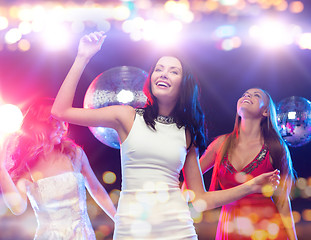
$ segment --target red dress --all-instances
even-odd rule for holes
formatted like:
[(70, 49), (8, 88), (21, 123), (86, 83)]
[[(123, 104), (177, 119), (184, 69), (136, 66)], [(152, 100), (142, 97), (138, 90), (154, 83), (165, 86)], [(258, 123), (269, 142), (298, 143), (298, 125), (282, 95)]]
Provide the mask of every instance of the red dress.
[[(245, 240), (260, 239), (276, 239), (281, 240), (288, 239), (284, 226), (279, 213), (271, 197), (266, 197), (262, 194), (251, 194), (239, 200), (223, 206), (221, 211), (215, 240), (232, 240), (241, 239)], [(249, 176), (255, 177), (263, 173), (275, 170), (269, 160), (269, 151), (264, 145), (261, 150), (254, 160), (238, 172), (228, 160), (228, 154), (226, 154), (218, 170), (217, 186), (221, 189), (226, 189), (234, 187), (246, 181)]]

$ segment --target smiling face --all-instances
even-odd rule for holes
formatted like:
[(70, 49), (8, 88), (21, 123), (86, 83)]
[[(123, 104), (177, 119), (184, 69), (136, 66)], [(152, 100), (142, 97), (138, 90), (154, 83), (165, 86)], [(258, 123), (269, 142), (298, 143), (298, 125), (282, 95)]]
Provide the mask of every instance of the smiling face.
[(168, 56), (164, 56), (159, 59), (152, 73), (151, 78), (151, 90), (153, 94), (157, 99), (160, 102), (164, 101), (174, 103), (174, 105), (177, 101), (180, 90), (180, 88), (182, 81), (182, 77), (183, 75), (181, 62), (177, 58)]
[(268, 115), (267, 111), (268, 101), (268, 97), (261, 89), (253, 88), (248, 90), (247, 90), (238, 101), (237, 104), (237, 111), (239, 115), (239, 116), (243, 117), (262, 118), (267, 116)]

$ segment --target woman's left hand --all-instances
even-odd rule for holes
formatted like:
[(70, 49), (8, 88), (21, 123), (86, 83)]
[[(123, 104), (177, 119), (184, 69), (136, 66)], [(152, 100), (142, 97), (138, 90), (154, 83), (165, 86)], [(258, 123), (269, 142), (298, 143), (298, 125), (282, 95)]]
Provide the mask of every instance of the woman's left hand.
[(264, 193), (267, 191), (272, 191), (272, 192), (276, 190), (280, 182), (280, 171), (276, 169), (274, 171), (262, 174), (258, 176), (247, 182), (247, 184), (250, 184), (254, 193)]

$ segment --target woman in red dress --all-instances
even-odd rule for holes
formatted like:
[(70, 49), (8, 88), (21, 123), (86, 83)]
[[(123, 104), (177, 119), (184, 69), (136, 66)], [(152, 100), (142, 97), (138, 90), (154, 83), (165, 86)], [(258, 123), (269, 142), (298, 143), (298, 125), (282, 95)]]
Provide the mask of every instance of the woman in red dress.
[(264, 188), (262, 194), (258, 193), (250, 195), (222, 207), (216, 234), (216, 239), (244, 239), (297, 239), (289, 195), (294, 178), (294, 172), (291, 159), (288, 148), (279, 133), (277, 129), (276, 113), (275, 106), (270, 96), (266, 91), (257, 88), (253, 88), (246, 91), (237, 102), (237, 112), (234, 130), (230, 133), (219, 137), (211, 143), (200, 160), (201, 164), (202, 172), (205, 172), (214, 166), (210, 190), (225, 189), (234, 187), (244, 182), (265, 172), (268, 172), (274, 169), (279, 169), (281, 174), (281, 182), (276, 193)]

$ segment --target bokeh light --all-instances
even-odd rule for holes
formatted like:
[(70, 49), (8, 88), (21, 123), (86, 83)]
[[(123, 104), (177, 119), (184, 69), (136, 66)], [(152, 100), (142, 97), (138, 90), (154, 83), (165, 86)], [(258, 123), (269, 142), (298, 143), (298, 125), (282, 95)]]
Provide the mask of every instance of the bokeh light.
[(190, 209), (191, 217), (195, 223), (199, 223), (203, 221), (203, 213), (201, 211), (197, 211), (197, 210), (194, 206), (190, 205), (189, 208)]
[(0, 16), (0, 30), (4, 30), (5, 29), (9, 26), (9, 22), (7, 18), (3, 16)]
[(206, 210), (207, 208), (207, 204), (205, 200), (199, 199), (197, 200), (196, 200), (193, 202), (193, 206), (197, 212), (202, 212)]
[[(198, 33), (188, 33), (191, 24), (201, 23), (205, 33), (205, 16), (216, 14), (227, 15), (236, 20), (229, 24), (216, 26), (215, 30), (223, 40), (219, 50), (230, 51), (238, 47), (232, 41), (232, 37), (238, 37), (240, 45), (248, 43), (242, 32), (249, 29), (251, 37), (253, 37), (252, 43), (257, 39), (257, 44), (270, 48), (278, 48), (293, 44), (299, 44), (290, 26), (285, 23), (286, 19), (278, 18), (277, 13), (274, 20), (268, 19), (268, 24), (262, 23), (254, 25), (248, 25), (253, 22), (239, 24), (246, 17), (257, 17), (266, 11), (285, 12), (296, 15), (304, 12), (304, 4), (300, 1), (293, 1), (289, 2), (284, 0), (267, 1), (247, 0), (249, 1), (227, 0), (217, 1), (213, 0), (201, 1), (172, 1), (168, 0), (161, 4), (149, 1), (121, 2), (123, 3), (109, 1), (100, 3), (89, 2), (81, 3), (70, 2), (66, 3), (52, 2), (41, 2), (37, 4), (22, 4), (10, 7), (6, 14), (0, 17), (0, 30), (7, 29), (6, 44), (11, 44), (20, 40), (26, 34), (33, 35), (29, 39), (31, 48), (33, 42), (38, 37), (35, 33), (45, 32), (46, 39), (52, 38), (57, 46), (49, 45), (51, 51), (66, 47), (69, 42), (63, 43), (60, 48), (60, 42), (71, 39), (67, 37), (57, 40), (57, 34), (48, 34), (68, 24), (65, 31), (61, 30), (58, 34), (65, 33), (69, 36), (88, 31), (88, 27), (101, 31), (109, 31), (112, 25), (122, 29), (134, 41), (153, 41), (158, 47), (169, 47), (177, 44), (179, 40)], [(15, 29), (20, 28), (21, 36)], [(48, 42), (43, 41), (45, 47)], [(188, 31), (184, 31), (186, 27)], [(211, 35), (214, 33), (206, 33)]]
[(17, 42), (21, 39), (22, 35), (21, 31), (17, 28), (13, 28), (9, 30), (5, 35), (5, 40), (7, 44), (13, 44)]
[(311, 33), (303, 33), (300, 37), (298, 41), (298, 44), (301, 49), (306, 49), (311, 50)]
[(306, 221), (311, 221), (311, 209), (304, 209), (302, 213), (302, 218)]
[(71, 35), (68, 33), (68, 29), (61, 23), (57, 24), (54, 24), (49, 27), (44, 31), (42, 33), (42, 39), (45, 46), (47, 50), (52, 51), (64, 50), (68, 47), (71, 41), (70, 40)]
[(299, 212), (295, 211), (292, 212), (294, 220), (295, 223), (299, 223), (301, 220), (301, 214)]
[(21, 49), (19, 50), (24, 52), (30, 50), (31, 44), (30, 46), (30, 42), (26, 39), (23, 39), (18, 42), (18, 48)]
[(95, 231), (96, 239), (105, 239), (105, 237), (109, 235), (110, 233), (111, 235), (112, 229), (110, 226), (102, 224), (103, 225), (98, 226)]
[(235, 222), (235, 227), (239, 233), (240, 232), (243, 235), (250, 236), (254, 232), (254, 228), (253, 224), (249, 218), (245, 217), (236, 217)]
[(114, 189), (109, 192), (109, 196), (114, 204), (116, 205), (118, 202), (120, 195), (120, 190), (118, 189)]
[(116, 6), (118, 7), (114, 8), (114, 13), (113, 15), (115, 19), (120, 21), (125, 20), (129, 17), (131, 13), (129, 9), (125, 6)]
[(296, 182), (296, 187), (301, 190), (304, 190), (307, 186), (307, 180), (304, 178), (298, 178)]
[(256, 41), (262, 46), (269, 49), (278, 48), (291, 44), (294, 42), (294, 37), (292, 33), (292, 29), (291, 26), (288, 26), (284, 23), (278, 20), (274, 19), (264, 19), (257, 25), (255, 25), (250, 28), (249, 33), (255, 42)]
[(273, 195), (274, 191), (274, 190), (272, 186), (273, 185), (265, 185), (262, 189), (262, 194), (267, 197), (271, 197)]
[(294, 13), (300, 13), (302, 12), (304, 8), (304, 4), (300, 1), (295, 1), (291, 2), (289, 6), (289, 10)]
[(104, 182), (104, 183), (108, 184), (112, 184), (115, 183), (116, 179), (116, 177), (115, 173), (114, 173), (110, 171), (105, 171), (107, 172), (104, 172), (102, 177)]
[(93, 201), (90, 199), (91, 200), (87, 201), (87, 206), (88, 214), (91, 220), (92, 219), (93, 219), (100, 214), (101, 209), (99, 209), (98, 205)]
[(10, 104), (5, 104), (0, 106), (0, 117), (1, 115), (0, 122), (0, 133), (7, 134), (17, 131), (20, 127), (23, 119), (23, 115), (21, 111), (17, 106)]
[(22, 22), (20, 23), (18, 28), (23, 35), (25, 35), (31, 33), (32, 29), (31, 23), (29, 22), (23, 21), (25, 22)]

